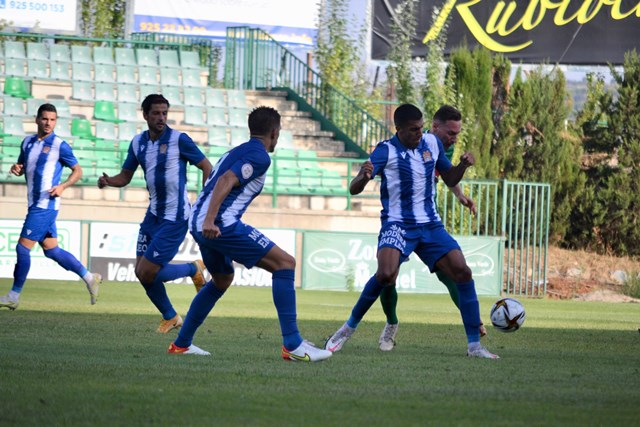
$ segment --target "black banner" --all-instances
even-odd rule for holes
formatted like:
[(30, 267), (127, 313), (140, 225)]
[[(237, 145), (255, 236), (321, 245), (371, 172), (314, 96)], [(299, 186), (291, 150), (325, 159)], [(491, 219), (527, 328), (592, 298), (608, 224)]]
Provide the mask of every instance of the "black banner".
[[(447, 40), (445, 53), (464, 45), (471, 48), (481, 45), (494, 52), (503, 54), (513, 62), (536, 63), (544, 62), (581, 65), (598, 64), (622, 64), (625, 53), (640, 46), (640, 2), (628, 0), (521, 0), (517, 1), (479, 0), (419, 0), (416, 4), (417, 29), (413, 39), (412, 54), (416, 57), (424, 57), (426, 53), (426, 42), (436, 37), (442, 28), (442, 23), (448, 20)], [(385, 59), (391, 43), (390, 25), (393, 19), (401, 23), (403, 16), (395, 16), (396, 7), (403, 0), (374, 0), (372, 39), (372, 59)], [(438, 19), (434, 20), (434, 6), (438, 8)]]

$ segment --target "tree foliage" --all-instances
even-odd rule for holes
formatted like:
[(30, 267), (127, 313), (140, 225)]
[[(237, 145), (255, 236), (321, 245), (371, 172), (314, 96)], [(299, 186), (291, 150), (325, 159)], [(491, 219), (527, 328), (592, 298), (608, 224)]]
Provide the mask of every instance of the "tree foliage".
[(416, 32), (417, 21), (416, 14), (416, 8), (417, 0), (404, 0), (397, 5), (394, 11), (394, 18), (390, 26), (391, 44), (388, 58), (391, 63), (388, 70), (388, 76), (396, 88), (396, 96), (399, 104), (410, 103), (417, 104), (418, 99), (413, 76), (412, 53), (411, 53), (413, 37)]
[(124, 38), (125, 31), (126, 11), (126, 6), (127, 2), (124, 0), (82, 0), (81, 3), (82, 10), (80, 24), (81, 35), (86, 37), (105, 38)]

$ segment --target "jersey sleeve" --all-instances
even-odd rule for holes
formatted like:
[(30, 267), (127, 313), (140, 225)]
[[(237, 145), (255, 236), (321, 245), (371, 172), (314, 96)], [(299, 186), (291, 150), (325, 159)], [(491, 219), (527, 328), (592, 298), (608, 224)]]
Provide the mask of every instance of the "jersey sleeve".
[(67, 142), (63, 141), (60, 146), (60, 160), (61, 164), (70, 168), (75, 166), (79, 162), (73, 153), (71, 146)]
[(201, 162), (205, 157), (205, 156), (202, 152), (194, 142), (191, 137), (184, 133), (181, 133), (179, 140), (179, 149), (182, 156), (187, 159), (190, 164), (195, 165)]
[(385, 167), (388, 161), (389, 149), (387, 144), (379, 143), (369, 157), (369, 161), (371, 161), (373, 168), (372, 177), (380, 174)]
[(266, 151), (262, 152), (261, 151), (251, 150), (233, 164), (230, 169), (238, 178), (242, 186), (243, 185), (261, 175), (265, 174), (271, 164), (271, 160)]
[(21, 144), (20, 147), (20, 152), (16, 163), (19, 164), (24, 164), (25, 161), (25, 159), (26, 161), (24, 148), (27, 140), (27, 138), (25, 138)]
[(448, 157), (447, 158), (446, 152), (441, 141), (437, 137), (436, 139), (438, 146), (438, 159), (437, 157), (435, 168), (438, 173), (447, 172), (452, 166), (452, 164)]
[(135, 171), (139, 165), (139, 163), (133, 149), (133, 144), (130, 144), (127, 152), (127, 156), (123, 164), (122, 169), (131, 170), (131, 171)]

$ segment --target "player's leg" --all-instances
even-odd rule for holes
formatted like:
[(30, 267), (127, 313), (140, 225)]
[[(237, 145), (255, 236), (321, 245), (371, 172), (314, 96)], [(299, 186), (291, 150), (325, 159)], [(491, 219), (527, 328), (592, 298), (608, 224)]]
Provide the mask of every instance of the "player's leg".
[(13, 311), (19, 306), (19, 297), (27, 277), (31, 265), (30, 252), (36, 242), (36, 241), (20, 237), (16, 247), (17, 260), (14, 269), (13, 277), (14, 279), (12, 287), (9, 293), (0, 297), (0, 307), (6, 307)]

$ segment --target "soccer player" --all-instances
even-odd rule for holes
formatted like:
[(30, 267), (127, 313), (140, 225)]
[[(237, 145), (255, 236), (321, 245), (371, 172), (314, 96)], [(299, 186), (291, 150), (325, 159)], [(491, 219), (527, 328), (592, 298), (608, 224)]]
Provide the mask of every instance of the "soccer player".
[(142, 102), (143, 116), (149, 128), (135, 136), (130, 143), (127, 156), (120, 172), (114, 176), (108, 176), (105, 172), (98, 180), (98, 187), (123, 187), (129, 184), (138, 166), (143, 169), (150, 200), (150, 203), (139, 230), (136, 257), (135, 273), (151, 301), (163, 315), (157, 333), (166, 333), (181, 326), (183, 322), (181, 317), (175, 310), (168, 296), (163, 282), (169, 281), (184, 277), (191, 277), (197, 291), (205, 284), (204, 265), (200, 259), (191, 263), (169, 264), (178, 251), (188, 229), (188, 220), (191, 208), (187, 190), (187, 162), (202, 170), (204, 182), (212, 170), (212, 165), (188, 135), (170, 128), (167, 124), (168, 111), (170, 104), (161, 94), (150, 94)]
[[(17, 260), (14, 271), (14, 280), (12, 288), (8, 294), (0, 297), (0, 306), (15, 310), (19, 304), (19, 297), (29, 272), (31, 263), (30, 252), (36, 243), (40, 244), (46, 257), (54, 260), (62, 267), (77, 274), (85, 283), (90, 295), (91, 305), (96, 303), (102, 278), (99, 274), (90, 272), (71, 254), (58, 246), (56, 220), (60, 205), (60, 199), (65, 189), (77, 182), (82, 176), (82, 169), (68, 144), (53, 132), (57, 121), (57, 110), (53, 104), (42, 104), (38, 109), (35, 121), (37, 125), (37, 133), (27, 137), (23, 140), (17, 163), (13, 164), (10, 171), (13, 175), (20, 176), (25, 175), (27, 185), (28, 211), (16, 248)], [(69, 167), (72, 171), (66, 181), (60, 183), (63, 167)]]
[[(461, 121), (462, 117), (460, 111), (453, 107), (444, 105), (434, 115), (430, 132), (440, 140), (445, 150), (446, 157), (451, 160), (456, 140), (461, 130)], [(396, 286), (388, 286), (383, 288), (379, 298), (387, 320), (379, 339), (379, 348), (383, 351), (391, 351), (395, 345), (395, 339), (399, 325), (396, 309), (398, 298)], [(436, 274), (438, 278), (447, 288), (451, 298), (455, 305), (460, 309), (458, 291), (456, 283), (441, 270), (436, 270)], [(456, 185), (450, 188), (462, 205), (466, 207), (475, 215), (476, 210), (474, 201), (463, 193), (460, 184)], [(481, 321), (480, 328), (480, 337), (486, 336), (486, 329)], [(435, 193), (437, 182), (437, 171), (434, 186), (434, 202), (437, 198)]]
[(453, 187), (461, 180), (466, 170), (476, 162), (471, 152), (464, 153), (460, 158), (460, 163), (454, 167), (446, 157), (443, 145), (435, 135), (422, 133), (424, 122), (422, 112), (412, 104), (403, 104), (394, 112), (394, 121), (397, 131), (393, 138), (379, 143), (350, 185), (350, 194), (359, 194), (374, 176), (381, 175), (381, 219), (382, 225), (378, 239), (378, 267), (375, 275), (370, 278), (354, 307), (349, 318), (326, 342), (325, 349), (335, 352), (340, 350), (355, 331), (359, 323), (385, 287), (394, 286), (401, 265), (413, 251), (432, 272), (440, 270), (455, 281), (458, 290), (460, 311), (467, 339), (467, 355), (471, 357), (498, 358), (480, 344), (480, 322), (479, 305), (471, 272), (457, 243), (446, 231), (437, 212), (434, 199), (434, 186), (435, 170), (439, 172), (447, 186)]
[(278, 316), (283, 339), (281, 354), (284, 360), (311, 362), (324, 360), (333, 354), (329, 351), (317, 348), (302, 338), (298, 330), (294, 281), (295, 259), (255, 228), (241, 221), (241, 217), (251, 202), (262, 190), (271, 161), (268, 153), (274, 151), (280, 132), (280, 115), (275, 109), (263, 106), (255, 109), (249, 114), (248, 121), (250, 140), (230, 150), (220, 158), (194, 205), (190, 220), (190, 231), (198, 244), (205, 264), (213, 279), (207, 283), (194, 299), (188, 312), (183, 326), (174, 342), (169, 345), (168, 353), (210, 355), (210, 353), (192, 344), (193, 336), (215, 305), (232, 283), (234, 272), (232, 261), (239, 262), (249, 268), (257, 266), (272, 273), (272, 295)]

